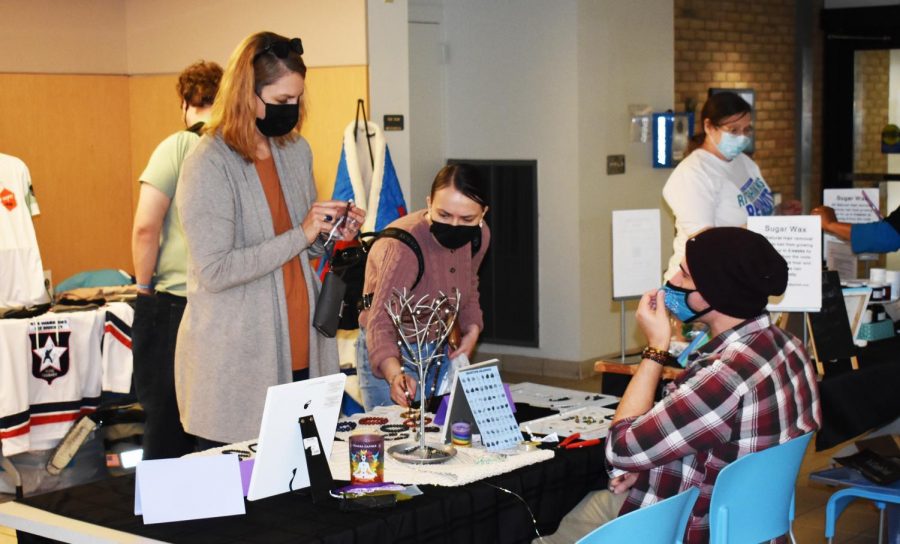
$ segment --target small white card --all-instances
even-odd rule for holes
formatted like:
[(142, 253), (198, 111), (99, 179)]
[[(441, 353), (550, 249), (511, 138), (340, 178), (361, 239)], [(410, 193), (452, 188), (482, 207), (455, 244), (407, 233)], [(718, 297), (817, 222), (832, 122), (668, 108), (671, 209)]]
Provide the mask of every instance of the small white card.
[(659, 209), (647, 209), (643, 210), (612, 210), (612, 223), (613, 299), (619, 299), (633, 297), (639, 297), (648, 290), (658, 288), (662, 282), (660, 213)]
[(245, 514), (245, 510), (238, 455), (218, 455), (144, 461), (137, 465), (135, 485), (135, 515), (143, 515), (144, 523), (149, 524)]

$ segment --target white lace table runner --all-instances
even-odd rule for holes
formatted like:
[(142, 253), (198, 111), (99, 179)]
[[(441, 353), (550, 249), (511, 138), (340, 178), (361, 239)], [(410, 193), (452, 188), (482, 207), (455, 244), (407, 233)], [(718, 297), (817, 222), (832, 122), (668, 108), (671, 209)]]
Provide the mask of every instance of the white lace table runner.
[[(491, 453), (480, 447), (458, 447), (456, 455), (445, 463), (428, 465), (418, 465), (399, 462), (386, 453), (385, 458), (384, 479), (395, 483), (425, 485), (460, 486), (512, 471), (516, 469), (550, 459), (554, 456), (553, 450), (537, 450), (524, 452), (502, 453)], [(332, 474), (336, 479), (350, 479), (348, 443), (335, 441), (329, 461)], [(403, 443), (407, 445), (410, 441), (386, 443), (385, 450), (394, 444)]]
[[(457, 454), (445, 463), (430, 465), (417, 465), (399, 462), (392, 458), (386, 451), (393, 445), (414, 443), (415, 432), (387, 433), (389, 438), (385, 442), (385, 458), (384, 479), (395, 483), (427, 485), (460, 486), (505, 473), (553, 458), (553, 450), (511, 451), (499, 453), (489, 452), (479, 444), (469, 447), (456, 447)], [(338, 425), (341, 429), (341, 422), (352, 422), (353, 430), (337, 430), (328, 464), (334, 478), (340, 480), (350, 480), (348, 438), (354, 432), (368, 432), (384, 434), (379, 428), (386, 424), (397, 426), (403, 425), (405, 408), (396, 406), (375, 408), (372, 412), (341, 419)], [(227, 453), (238, 453), (242, 460), (255, 457), (257, 441), (252, 440), (204, 451), (194, 455), (205, 455)], [(387, 423), (364, 425), (360, 421), (367, 417), (385, 418)], [(426, 442), (440, 442), (440, 432), (426, 432)]]

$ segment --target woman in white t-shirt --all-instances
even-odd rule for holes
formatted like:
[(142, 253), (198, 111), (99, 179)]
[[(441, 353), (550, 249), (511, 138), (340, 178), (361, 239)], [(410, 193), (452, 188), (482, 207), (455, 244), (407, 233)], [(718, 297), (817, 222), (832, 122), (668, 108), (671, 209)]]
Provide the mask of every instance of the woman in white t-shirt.
[(693, 136), (685, 159), (678, 164), (663, 189), (663, 197), (674, 213), (676, 233), (673, 245), (674, 252), (665, 275), (666, 281), (677, 272), (684, 257), (685, 243), (693, 234), (710, 227), (745, 226), (749, 215), (772, 215), (775, 211), (773, 193), (763, 178), (759, 168), (753, 160), (742, 152), (749, 146), (753, 132), (751, 106), (736, 93), (724, 92), (709, 97), (702, 110), (700, 123), (701, 131)]

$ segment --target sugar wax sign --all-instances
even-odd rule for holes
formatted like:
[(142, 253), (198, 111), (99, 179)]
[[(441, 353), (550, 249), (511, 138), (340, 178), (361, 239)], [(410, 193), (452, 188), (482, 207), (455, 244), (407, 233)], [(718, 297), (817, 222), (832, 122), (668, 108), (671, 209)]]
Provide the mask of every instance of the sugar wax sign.
[(819, 216), (748, 216), (747, 228), (764, 236), (787, 262), (789, 271), (787, 289), (782, 296), (770, 299), (769, 311), (799, 311), (816, 312), (820, 310), (822, 297), (821, 280), (821, 224)]

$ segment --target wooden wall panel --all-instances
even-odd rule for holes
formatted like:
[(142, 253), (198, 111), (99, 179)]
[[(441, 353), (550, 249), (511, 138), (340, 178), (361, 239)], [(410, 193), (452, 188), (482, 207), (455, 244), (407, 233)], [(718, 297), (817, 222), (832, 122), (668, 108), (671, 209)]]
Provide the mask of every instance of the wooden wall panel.
[(134, 76), (129, 77), (130, 129), (131, 146), (130, 150), (132, 203), (132, 209), (136, 208), (139, 189), (138, 178), (143, 171), (153, 151), (160, 142), (172, 133), (184, 128), (181, 112), (181, 102), (176, 92), (177, 74)]
[(128, 78), (123, 76), (0, 74), (0, 104), (4, 104), (0, 129), (0, 151), (19, 157), (28, 164), (42, 214), (34, 219), (44, 267), (52, 270), (54, 284), (79, 271), (102, 268), (131, 269), (130, 244), (131, 208)]
[[(319, 198), (323, 199), (331, 197), (339, 159), (344, 128), (354, 118), (357, 98), (368, 100), (367, 66), (309, 68), (306, 84), (306, 95), (308, 114), (302, 133), (311, 145), (314, 158), (314, 172)], [(169, 134), (184, 127), (180, 115), (179, 102), (174, 90), (178, 75), (168, 75), (134, 76), (130, 78), (132, 178), (133, 182), (133, 206), (136, 205), (138, 189), (137, 179), (156, 145)]]
[(302, 134), (309, 142), (312, 149), (314, 161), (314, 171), (319, 199), (328, 199), (332, 194), (341, 148), (344, 129), (354, 118), (358, 98), (366, 99), (366, 108), (369, 112), (368, 90), (368, 73), (367, 66), (357, 66), (310, 68), (307, 74), (306, 83), (307, 105), (308, 116), (302, 130)]
[[(174, 90), (177, 75), (132, 76), (0, 74), (0, 103), (6, 104), (0, 129), (0, 152), (20, 157), (29, 166), (42, 214), (34, 219), (45, 268), (52, 269), (54, 283), (80, 271), (102, 268), (121, 268), (131, 272), (130, 235), (138, 191), (137, 180), (154, 148), (163, 138), (183, 127), (178, 100)], [(353, 119), (357, 97), (367, 98), (367, 66), (342, 67), (310, 68), (307, 78), (309, 115), (302, 132), (312, 146), (317, 189), (321, 199), (331, 197), (344, 127)]]

